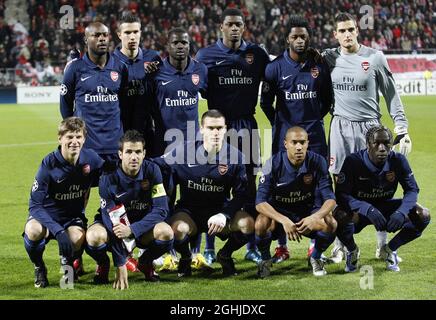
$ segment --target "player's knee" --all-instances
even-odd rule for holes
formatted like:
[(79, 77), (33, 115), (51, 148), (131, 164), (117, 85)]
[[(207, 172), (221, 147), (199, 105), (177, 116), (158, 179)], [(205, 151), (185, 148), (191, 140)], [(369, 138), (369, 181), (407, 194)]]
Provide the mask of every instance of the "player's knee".
[(254, 220), (250, 215), (244, 212), (244, 213), (240, 215), (238, 220), (237, 221), (237, 226), (238, 230), (245, 234), (249, 234), (254, 232), (255, 225)]
[(76, 251), (80, 249), (80, 248), (83, 244), (86, 238), (85, 234), (85, 230), (81, 229), (83, 228), (76, 227), (74, 228), (70, 227), (69, 229), (68, 227), (68, 234), (75, 250)]
[(185, 238), (190, 232), (190, 228), (189, 224), (183, 221), (177, 221), (173, 224), (173, 228), (174, 236), (177, 240), (181, 240)]
[(38, 241), (44, 238), (46, 234), (46, 228), (42, 226), (39, 222), (34, 219), (32, 219), (26, 223), (25, 229), (25, 233), (30, 241)]
[(95, 225), (91, 227), (90, 227), (86, 233), (86, 241), (90, 246), (97, 247), (102, 245), (107, 242), (107, 233), (104, 227), (96, 225)]
[(351, 222), (351, 215), (344, 210), (338, 206), (333, 210), (333, 214), (332, 216), (334, 219), (336, 223), (336, 228), (339, 224), (339, 226), (345, 225)]
[(329, 214), (324, 217), (324, 221), (326, 225), (326, 230), (325, 228), (324, 232), (329, 233), (335, 233), (337, 228), (338, 224), (336, 220), (333, 216), (332, 214)]
[(154, 229), (154, 237), (156, 240), (167, 241), (171, 240), (174, 238), (174, 234), (172, 229), (167, 223), (163, 222), (161, 222), (156, 225)]
[(267, 217), (261, 214), (259, 214), (256, 219), (255, 224), (255, 231), (256, 235), (261, 236), (265, 236), (271, 223), (271, 220)]
[(419, 219), (419, 221), (420, 229), (423, 230), (427, 227), (431, 220), (430, 211), (429, 209), (421, 206), (417, 206), (416, 208), (416, 212)]

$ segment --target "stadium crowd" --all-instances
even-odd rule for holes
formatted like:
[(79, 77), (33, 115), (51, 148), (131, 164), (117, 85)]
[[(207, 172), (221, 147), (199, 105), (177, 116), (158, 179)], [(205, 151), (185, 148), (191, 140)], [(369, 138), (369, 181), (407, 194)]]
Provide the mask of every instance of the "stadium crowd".
[[(360, 17), (366, 12), (360, 13), (360, 8), (369, 2), (374, 12), (373, 24), (373, 28), (360, 28), (360, 38), (363, 45), (382, 50), (393, 50), (405, 52), (436, 48), (436, 25), (435, 4), (429, 0), (397, 1), (392, 0), (360, 1), (338, 0), (327, 1), (289, 0), (265, 0), (261, 1), (243, 0), (180, 0), (146, 1), (84, 0), (73, 1), (63, 0), (58, 2), (38, 0), (27, 1), (27, 13), (23, 22), (6, 16), (6, 0), (0, 0), (0, 69), (14, 68), (18, 80), (28, 85), (42, 84), (47, 85), (59, 83), (62, 77), (62, 71), (69, 52), (74, 47), (83, 50), (83, 29), (92, 21), (99, 20), (111, 27), (111, 50), (120, 42), (116, 35), (117, 19), (123, 12), (130, 11), (137, 14), (142, 22), (142, 44), (144, 48), (158, 50), (162, 56), (166, 55), (165, 48), (166, 34), (175, 25), (188, 29), (192, 40), (191, 54), (195, 54), (197, 50), (215, 42), (220, 36), (219, 17), (225, 7), (237, 7), (241, 9), (246, 19), (245, 40), (265, 45), (270, 54), (279, 55), (284, 46), (282, 36), (291, 14), (301, 14), (308, 19), (313, 33), (312, 46), (319, 48), (335, 47), (337, 43), (333, 36), (333, 21), (335, 12), (346, 11)], [(74, 29), (59, 29), (59, 22), (62, 15), (59, 10), (62, 5), (72, 5), (74, 9)]]

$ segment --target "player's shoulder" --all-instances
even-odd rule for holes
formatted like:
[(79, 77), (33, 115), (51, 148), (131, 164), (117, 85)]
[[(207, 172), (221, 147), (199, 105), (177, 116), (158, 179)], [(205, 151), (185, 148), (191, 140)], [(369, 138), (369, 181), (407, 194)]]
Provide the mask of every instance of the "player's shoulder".
[(406, 157), (407, 156), (405, 156), (399, 152), (398, 152), (391, 150), (388, 156), (388, 161), (393, 164), (398, 166), (402, 166), (409, 163)]
[(83, 148), (82, 147), (81, 153), (81, 157), (83, 157), (83, 161), (91, 162), (93, 166), (101, 164), (103, 161), (103, 160), (93, 149)]
[(53, 169), (59, 162), (55, 155), (57, 151), (52, 151), (43, 158), (40, 166), (42, 169), (49, 170)]
[(146, 62), (155, 61), (159, 61), (161, 60), (159, 52), (155, 50), (151, 49), (142, 49), (143, 57), (143, 61)]
[(73, 59), (66, 64), (64, 68), (64, 73), (68, 72), (69, 73), (74, 72), (85, 66), (85, 62), (82, 57), (79, 58), (77, 58)]
[(150, 159), (146, 159), (148, 158), (144, 159), (142, 165), (142, 169), (144, 170), (144, 174), (147, 176), (153, 176), (157, 173), (155, 172), (160, 172), (160, 168), (155, 162)]
[(380, 50), (365, 46), (366, 45), (361, 45), (361, 47), (358, 53), (360, 56), (368, 58), (371, 58), (375, 60), (378, 60), (384, 57), (384, 55), (382, 51)]
[(319, 154), (308, 150), (306, 156), (309, 163), (317, 165), (322, 165), (326, 164), (326, 161), (324, 157)]
[(217, 43), (215, 43), (199, 49), (196, 55), (197, 59), (203, 58), (211, 55), (215, 54), (219, 47)]

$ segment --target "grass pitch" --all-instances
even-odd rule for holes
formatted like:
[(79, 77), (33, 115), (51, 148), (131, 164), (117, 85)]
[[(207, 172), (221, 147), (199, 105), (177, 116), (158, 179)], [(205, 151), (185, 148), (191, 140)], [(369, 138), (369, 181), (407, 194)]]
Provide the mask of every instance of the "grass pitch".
[[(305, 258), (308, 242), (288, 243), (291, 253), (291, 259), (274, 267), (271, 278), (263, 280), (255, 279), (256, 267), (252, 262), (244, 261), (245, 247), (234, 254), (237, 268), (242, 272), (232, 279), (222, 278), (219, 264), (214, 264), (215, 272), (210, 275), (195, 273), (192, 278), (179, 280), (175, 273), (161, 274), (161, 283), (144, 283), (140, 274), (129, 274), (129, 291), (117, 292), (110, 286), (93, 286), (92, 281), (95, 262), (84, 253), (84, 262), (87, 273), (75, 285), (74, 290), (63, 290), (59, 288), (59, 264), (57, 254), (57, 245), (55, 241), (49, 243), (44, 254), (50, 285), (47, 289), (34, 289), (33, 284), (33, 268), (24, 248), (21, 235), (27, 216), (29, 192), (37, 169), (43, 157), (57, 147), (56, 131), (61, 119), (57, 105), (0, 105), (0, 220), (0, 299), (140, 299), (149, 300), (158, 299), (167, 300), (200, 299), (222, 300), (227, 299), (258, 300), (283, 299), (436, 299), (436, 252), (433, 245), (436, 241), (435, 224), (431, 223), (420, 238), (399, 250), (403, 261), (400, 273), (387, 272), (383, 261), (375, 261), (374, 254), (376, 241), (374, 227), (368, 227), (355, 238), (361, 249), (361, 265), (372, 267), (352, 274), (344, 274), (344, 263), (326, 266), (328, 275), (321, 278), (314, 278)], [(410, 126), (409, 132), (413, 143), (413, 150), (409, 158), (420, 188), (419, 202), (434, 212), (436, 202), (434, 198), (435, 190), (434, 184), (436, 167), (435, 123), (436, 115), (436, 97), (403, 97)], [(91, 220), (99, 203), (97, 196), (98, 192), (93, 189), (86, 217)], [(259, 107), (257, 117), (260, 128), (269, 128), (268, 122)], [(361, 289), (369, 284), (367, 270), (372, 270), (373, 289)], [(381, 120), (392, 129), (392, 120), (385, 114)], [(202, 100), (200, 109), (205, 111), (206, 105)], [(217, 239), (217, 249), (222, 245)], [(270, 144), (264, 150), (269, 152)], [(115, 277), (112, 269), (111, 280)]]

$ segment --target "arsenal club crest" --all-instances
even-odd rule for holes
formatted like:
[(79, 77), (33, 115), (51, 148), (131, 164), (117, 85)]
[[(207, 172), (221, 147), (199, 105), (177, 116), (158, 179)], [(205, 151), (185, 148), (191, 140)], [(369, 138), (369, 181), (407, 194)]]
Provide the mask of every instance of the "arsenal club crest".
[(393, 182), (395, 181), (396, 176), (394, 171), (388, 171), (386, 174), (386, 179), (387, 181), (392, 183)]
[(317, 78), (319, 75), (319, 69), (316, 67), (312, 67), (311, 70), (311, 74), (313, 78)]
[(82, 172), (84, 176), (85, 176), (89, 175), (90, 171), (90, 166), (89, 164), (85, 164), (82, 168)]
[(145, 191), (151, 190), (150, 189), (150, 184), (149, 180), (145, 179), (143, 180), (142, 180), (140, 184), (141, 184), (141, 188)]
[(245, 55), (245, 59), (248, 64), (252, 64), (254, 61), (254, 54), (252, 53), (248, 53)]
[(197, 86), (199, 84), (200, 78), (198, 74), (192, 74), (191, 78), (193, 83), (193, 84)]
[(361, 63), (361, 65), (362, 69), (366, 72), (368, 71), (370, 66), (369, 62), (365, 61)]
[(114, 71), (111, 71), (110, 75), (112, 80), (115, 82), (117, 81), (119, 76), (118, 72)]
[(218, 171), (220, 174), (221, 175), (225, 175), (227, 173), (228, 169), (228, 165), (219, 164), (218, 167)]
[(313, 178), (312, 174), (305, 174), (303, 177), (303, 181), (306, 185), (310, 185), (312, 183), (313, 179)]

